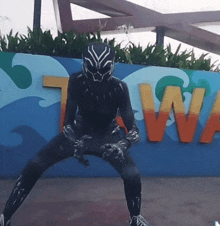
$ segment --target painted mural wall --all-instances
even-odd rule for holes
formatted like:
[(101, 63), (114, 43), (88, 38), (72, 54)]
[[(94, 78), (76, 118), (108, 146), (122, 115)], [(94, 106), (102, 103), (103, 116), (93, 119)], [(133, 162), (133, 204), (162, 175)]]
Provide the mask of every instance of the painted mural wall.
[[(141, 134), (141, 141), (130, 150), (140, 172), (145, 176), (220, 176), (220, 123), (219, 119), (220, 113), (220, 74), (212, 72), (186, 70), (170, 68), (121, 64), (117, 63), (115, 67), (115, 76), (126, 82), (129, 88), (134, 115)], [(45, 145), (55, 136), (59, 133), (62, 126), (65, 110), (66, 87), (68, 83), (68, 78), (70, 74), (81, 70), (81, 60), (65, 58), (23, 54), (4, 53), (0, 52), (0, 169), (0, 177), (17, 177), (28, 161)], [(90, 169), (86, 168), (73, 158), (66, 160), (55, 165), (45, 172), (44, 177), (50, 177), (78, 176), (83, 177), (108, 176), (118, 176), (117, 172), (102, 160), (96, 157), (88, 156), (90, 163)]]

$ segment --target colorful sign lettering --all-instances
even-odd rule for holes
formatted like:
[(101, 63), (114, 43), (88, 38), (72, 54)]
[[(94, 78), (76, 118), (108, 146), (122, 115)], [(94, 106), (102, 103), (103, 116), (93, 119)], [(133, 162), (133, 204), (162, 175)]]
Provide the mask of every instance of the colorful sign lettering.
[[(122, 64), (116, 63), (114, 75), (127, 83), (129, 90), (135, 118), (141, 134), (141, 141), (130, 150), (142, 174), (148, 176), (220, 176), (220, 169), (219, 165), (220, 153), (219, 145), (220, 139), (220, 124), (219, 120), (220, 112), (220, 78), (219, 73), (200, 71), (193, 71), (181, 69)], [(81, 70), (81, 59), (75, 59), (24, 54), (5, 53), (0, 52), (0, 76), (1, 80), (0, 87), (0, 123), (1, 127), (0, 138), (0, 155), (2, 160), (0, 164), (0, 177), (16, 177), (28, 161), (45, 145), (62, 130), (65, 114), (65, 108), (69, 75)], [(54, 166), (45, 173), (45, 177), (66, 176), (117, 176), (116, 172), (102, 160), (95, 157), (89, 156), (88, 158), (92, 163), (89, 171), (82, 166), (74, 159), (69, 159)], [(123, 127), (123, 120), (119, 116), (116, 121)]]

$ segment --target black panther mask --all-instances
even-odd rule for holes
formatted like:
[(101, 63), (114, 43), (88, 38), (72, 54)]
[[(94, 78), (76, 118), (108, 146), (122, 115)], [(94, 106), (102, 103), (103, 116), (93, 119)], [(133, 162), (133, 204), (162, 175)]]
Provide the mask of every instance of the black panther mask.
[(84, 74), (87, 78), (90, 84), (98, 85), (99, 84), (104, 83), (110, 79), (112, 75), (114, 68), (114, 61), (115, 55), (113, 50), (109, 45), (102, 43), (90, 43), (87, 47), (82, 56), (83, 62), (83, 72)]

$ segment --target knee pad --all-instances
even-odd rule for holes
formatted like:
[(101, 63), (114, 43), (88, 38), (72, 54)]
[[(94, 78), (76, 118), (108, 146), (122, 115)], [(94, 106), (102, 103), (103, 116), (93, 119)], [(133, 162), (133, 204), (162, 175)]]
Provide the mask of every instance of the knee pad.
[(140, 180), (140, 174), (137, 168), (133, 166), (128, 166), (123, 169), (122, 170), (121, 176), (123, 180)]
[(124, 188), (126, 197), (133, 197), (140, 196), (141, 194), (141, 179), (140, 174), (137, 168), (135, 167), (130, 167), (123, 170), (122, 178), (124, 182)]
[(27, 181), (28, 186), (34, 186), (31, 184), (35, 184), (36, 182), (44, 172), (47, 168), (46, 164), (43, 163), (43, 160), (41, 163), (40, 159), (36, 158), (28, 162), (22, 173), (23, 179), (23, 180)]

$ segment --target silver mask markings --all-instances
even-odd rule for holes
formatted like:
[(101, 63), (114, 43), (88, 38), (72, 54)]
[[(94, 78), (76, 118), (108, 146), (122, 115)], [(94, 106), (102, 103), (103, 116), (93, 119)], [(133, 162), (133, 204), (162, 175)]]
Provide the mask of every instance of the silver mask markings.
[(102, 43), (90, 43), (87, 48), (83, 53), (83, 72), (87, 78), (89, 80), (93, 82), (100, 82), (108, 81), (112, 75), (112, 74), (114, 70), (114, 61), (115, 55), (113, 50), (109, 45)]

